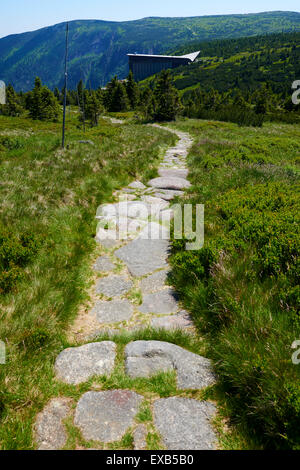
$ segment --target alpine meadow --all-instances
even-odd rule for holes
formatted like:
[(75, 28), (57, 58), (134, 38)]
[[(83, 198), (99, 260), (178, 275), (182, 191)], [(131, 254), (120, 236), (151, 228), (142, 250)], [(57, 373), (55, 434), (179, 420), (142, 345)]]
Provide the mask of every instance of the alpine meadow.
[(230, 15), (175, 17), (151, 17), (130, 21), (74, 20), (0, 39), (0, 300), (0, 450), (101, 451), (100, 461), (127, 463), (120, 451), (127, 451), (130, 464), (142, 465), (143, 451), (178, 464), (171, 451), (178, 451), (182, 464), (196, 465), (196, 451), (300, 451), (300, 342), (299, 237), (300, 95), (300, 12), (281, 11)]

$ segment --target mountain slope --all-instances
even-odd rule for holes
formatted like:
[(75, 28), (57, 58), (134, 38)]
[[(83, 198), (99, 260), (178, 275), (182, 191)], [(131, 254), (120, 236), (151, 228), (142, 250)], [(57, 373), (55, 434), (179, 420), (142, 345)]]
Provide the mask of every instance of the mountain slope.
[[(171, 71), (176, 88), (186, 97), (196, 88), (200, 86), (202, 90), (207, 91), (213, 89), (223, 93), (237, 88), (245, 93), (254, 91), (263, 83), (268, 83), (276, 94), (291, 94), (292, 82), (300, 77), (300, 32), (296, 33), (285, 33), (229, 40), (222, 40), (193, 44), (179, 49), (175, 52), (179, 54), (188, 53), (192, 47), (196, 47), (202, 51), (201, 59), (197, 62), (186, 67), (182, 67)], [(146, 83), (153, 81), (152, 76), (144, 82)]]
[[(95, 87), (105, 84), (113, 75), (117, 74), (122, 78), (127, 74), (128, 66), (126, 54), (130, 52), (151, 53), (162, 53), (180, 46), (185, 43), (222, 38), (233, 38), (285, 31), (300, 31), (300, 13), (286, 12), (270, 12), (257, 14), (196, 17), (188, 18), (147, 18), (135, 21), (123, 22), (108, 22), (96, 20), (74, 21), (70, 22), (69, 83), (72, 88), (82, 77), (88, 86)], [(11, 83), (19, 90), (25, 91), (32, 88), (34, 77), (38, 75), (49, 87), (62, 86), (65, 36), (65, 23), (57, 25), (41, 29), (37, 31), (11, 36), (0, 39), (0, 78)]]

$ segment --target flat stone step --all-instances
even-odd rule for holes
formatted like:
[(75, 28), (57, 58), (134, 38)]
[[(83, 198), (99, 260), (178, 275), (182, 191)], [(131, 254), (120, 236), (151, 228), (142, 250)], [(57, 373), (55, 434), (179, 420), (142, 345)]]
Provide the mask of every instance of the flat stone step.
[(177, 196), (181, 197), (182, 195), (183, 197), (184, 193), (183, 191), (169, 190), (167, 190), (163, 191), (155, 193), (155, 196), (165, 200), (167, 201), (171, 201), (172, 200)]
[(105, 255), (100, 257), (96, 260), (96, 261), (93, 267), (93, 269), (97, 272), (102, 273), (113, 272), (116, 267), (111, 261), (109, 257)]
[(71, 400), (68, 398), (54, 398), (48, 403), (42, 412), (37, 415), (35, 426), (35, 439), (38, 444), (38, 450), (59, 450), (63, 448), (67, 441), (67, 434), (63, 422), (67, 417), (71, 410)]
[(112, 217), (106, 218), (104, 223), (107, 222), (119, 233), (123, 234), (130, 233), (128, 234), (133, 234), (138, 232), (146, 225), (147, 221), (140, 220), (127, 217), (121, 217), (117, 216), (116, 218)]
[(124, 276), (120, 276), (114, 275), (115, 276), (110, 276), (99, 280), (96, 285), (96, 293), (104, 295), (107, 297), (119, 297), (128, 293), (130, 289), (132, 289), (133, 285), (132, 281), (128, 280)]
[(159, 177), (161, 178), (156, 178), (148, 182), (149, 186), (154, 187), (159, 189), (176, 190), (180, 190), (187, 189), (191, 187), (191, 183), (187, 180), (182, 178), (172, 177)]
[(188, 389), (200, 390), (214, 384), (216, 380), (212, 367), (211, 361), (203, 357), (193, 353), (173, 344), (159, 341), (137, 341), (127, 345), (125, 349), (126, 363), (126, 371), (129, 376), (134, 377), (149, 377), (156, 374), (161, 370), (177, 370), (177, 380), (178, 388), (183, 390)]
[(63, 351), (57, 358), (55, 364), (55, 371), (58, 379), (68, 384), (77, 385), (85, 382), (95, 375), (107, 375), (112, 373), (114, 367), (114, 363), (116, 355), (116, 346), (114, 342), (106, 341), (108, 342), (92, 343), (76, 348), (69, 348)]
[[(170, 240), (170, 226), (157, 222), (150, 222), (152, 223), (147, 224), (144, 228), (140, 233), (139, 238), (142, 239), (155, 241), (162, 240)], [(162, 214), (161, 212), (160, 217), (161, 222), (163, 222), (164, 218), (163, 212)]]
[(115, 230), (105, 230), (105, 229), (101, 227), (97, 229), (97, 233), (95, 238), (96, 242), (103, 246), (105, 248), (109, 248), (107, 249), (113, 248), (117, 246), (119, 242), (117, 238), (117, 235)]
[(146, 440), (148, 433), (147, 428), (145, 424), (141, 424), (139, 425), (138, 425), (134, 432), (134, 450), (146, 450), (147, 446), (147, 442)]
[(164, 270), (157, 272), (145, 278), (141, 281), (140, 287), (143, 294), (149, 294), (164, 289), (168, 276), (169, 270)]
[(168, 178), (170, 177), (174, 177), (186, 179), (188, 177), (189, 171), (190, 170), (184, 169), (159, 169), (159, 171), (158, 172), (160, 177)]
[(140, 181), (136, 181), (129, 184), (129, 188), (137, 190), (142, 190), (146, 189), (146, 186), (142, 183)]
[(142, 199), (144, 201), (152, 206), (154, 205), (157, 210), (161, 211), (162, 211), (168, 208), (169, 206), (168, 201), (167, 203), (164, 199), (151, 196), (143, 196)]
[(169, 253), (169, 240), (146, 240), (138, 237), (137, 239), (129, 243), (115, 252), (115, 256), (126, 264), (129, 271), (134, 277), (141, 277), (168, 266), (167, 261)]
[(151, 327), (156, 328), (167, 330), (177, 330), (175, 329), (185, 330), (193, 327), (194, 325), (192, 320), (188, 312), (183, 311), (171, 316), (154, 318), (151, 321)]
[(154, 404), (154, 423), (162, 438), (164, 444), (167, 449), (176, 451), (185, 450), (216, 450), (217, 437), (212, 427), (211, 422), (216, 413), (216, 408), (212, 403), (177, 397), (157, 400)]
[(96, 316), (97, 321), (101, 324), (109, 324), (118, 323), (130, 320), (133, 314), (134, 309), (131, 303), (126, 299), (122, 300), (106, 301), (97, 301), (94, 307), (89, 314)]
[(151, 205), (146, 203), (143, 201), (124, 201), (114, 204), (104, 204), (98, 208), (96, 218), (100, 220), (115, 217), (113, 218), (122, 217), (144, 220), (148, 220), (148, 218), (151, 213)]
[(78, 403), (75, 414), (75, 425), (79, 427), (83, 435), (84, 439), (108, 443), (120, 441), (128, 429), (133, 425), (135, 416), (138, 412), (143, 397), (132, 391), (128, 390), (114, 390), (102, 392), (88, 392), (83, 395)]
[(139, 308), (140, 311), (145, 314), (164, 314), (168, 315), (172, 313), (176, 313), (179, 309), (178, 301), (178, 297), (172, 288), (168, 288), (168, 289), (153, 293), (144, 295), (142, 304)]

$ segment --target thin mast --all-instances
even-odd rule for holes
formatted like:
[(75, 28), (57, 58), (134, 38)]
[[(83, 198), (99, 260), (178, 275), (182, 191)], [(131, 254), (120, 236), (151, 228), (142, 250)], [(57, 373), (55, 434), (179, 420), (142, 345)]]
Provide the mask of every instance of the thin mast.
[(67, 71), (68, 51), (68, 45), (69, 27), (69, 23), (67, 23), (66, 28), (66, 43), (65, 62), (65, 73), (64, 90), (64, 94), (63, 113), (63, 120), (62, 139), (62, 148), (66, 147), (65, 146), (65, 132), (66, 112), (67, 92), (67, 79), (68, 75)]

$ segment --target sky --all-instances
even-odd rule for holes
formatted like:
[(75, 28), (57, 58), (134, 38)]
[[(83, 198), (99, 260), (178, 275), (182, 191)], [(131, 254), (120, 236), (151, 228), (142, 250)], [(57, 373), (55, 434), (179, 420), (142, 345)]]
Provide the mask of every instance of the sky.
[(37, 29), (69, 20), (80, 19), (95, 19), (119, 21), (138, 19), (150, 16), (195, 16), (240, 13), (252, 13), (266, 11), (295, 11), (300, 12), (300, 0), (252, 0), (241, 2), (241, 0), (216, 0), (209, 2), (205, 0), (117, 0), (110, 1), (104, 0), (1, 0), (0, 11), (0, 37)]

